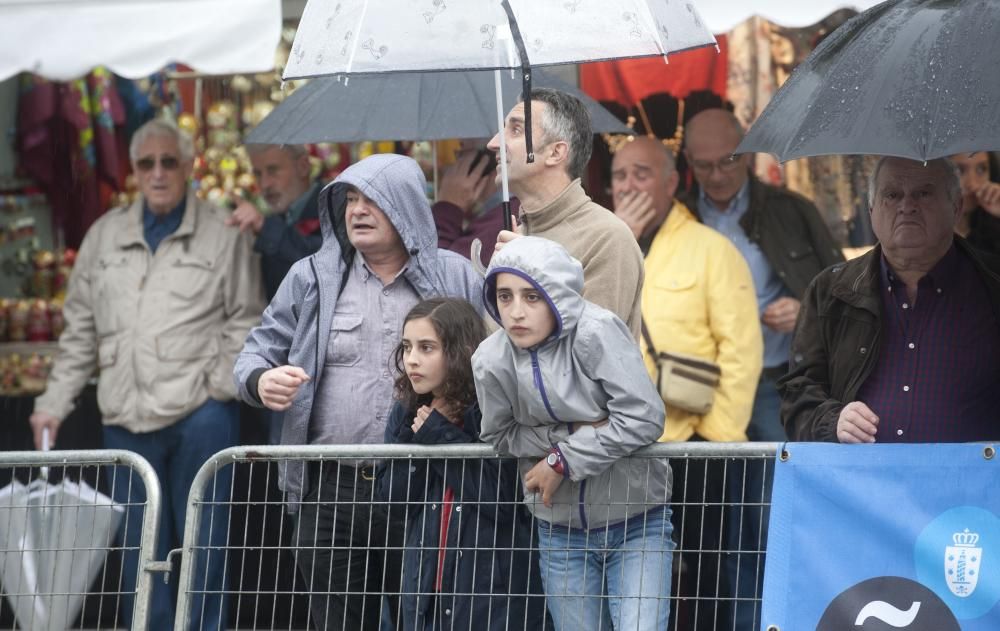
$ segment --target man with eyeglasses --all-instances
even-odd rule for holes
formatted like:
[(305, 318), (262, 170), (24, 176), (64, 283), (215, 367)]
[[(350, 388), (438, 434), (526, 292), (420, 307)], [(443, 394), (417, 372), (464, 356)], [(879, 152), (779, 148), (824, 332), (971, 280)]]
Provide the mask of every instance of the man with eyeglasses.
[[(806, 287), (826, 267), (843, 261), (843, 256), (814, 204), (798, 194), (765, 184), (750, 174), (750, 155), (733, 155), (744, 134), (744, 128), (732, 113), (722, 109), (709, 109), (699, 113), (688, 122), (685, 131), (685, 155), (698, 185), (694, 200), (702, 221), (730, 239), (747, 261), (754, 281), (764, 343), (764, 360), (747, 434), (750, 441), (784, 441), (786, 437), (780, 419), (780, 399), (775, 382), (788, 371), (792, 333)], [(761, 569), (754, 556), (731, 554), (729, 558), (730, 580), (738, 581), (734, 595), (741, 598), (759, 596)], [(758, 515), (750, 515), (745, 509), (742, 527), (731, 528), (730, 547), (735, 550), (761, 549), (766, 541), (766, 515), (761, 533), (757, 532)], [(769, 480), (765, 480), (763, 471), (747, 469), (746, 489), (732, 489), (748, 502), (769, 497)], [(755, 629), (753, 601), (738, 601), (735, 608), (738, 629)], [(741, 476), (730, 476), (732, 484), (742, 484)], [(734, 539), (741, 531), (743, 536), (742, 546)]]
[[(31, 422), (37, 447), (41, 448), (45, 430), (54, 442), (61, 422), (73, 410), (73, 402), (95, 371), (99, 371), (98, 400), (104, 422), (103, 441), (105, 448), (135, 451), (151, 463), (158, 476), (162, 497), (156, 557), (163, 560), (171, 549), (181, 546), (189, 489), (198, 470), (215, 453), (238, 443), (239, 417), (231, 373), (244, 339), (263, 311), (260, 271), (249, 237), (224, 225), (228, 213), (195, 197), (188, 184), (193, 168), (194, 142), (171, 122), (156, 119), (138, 128), (131, 141), (130, 156), (141, 195), (133, 204), (108, 211), (86, 233), (70, 280), (64, 309), (66, 324), (45, 393), (37, 399)], [(140, 569), (138, 554), (146, 492), (125, 467), (109, 471), (113, 500), (127, 507), (122, 526), (123, 568), (121, 612), (125, 627), (132, 628), (134, 593)], [(201, 592), (192, 605), (203, 629), (226, 629), (225, 562), (219, 553), (204, 554), (197, 569)], [(196, 544), (203, 549), (223, 547), (226, 543), (231, 469), (221, 469), (206, 501), (220, 503), (206, 509), (203, 518), (213, 525)], [(155, 580), (148, 629), (173, 629), (176, 603), (169, 586)]]

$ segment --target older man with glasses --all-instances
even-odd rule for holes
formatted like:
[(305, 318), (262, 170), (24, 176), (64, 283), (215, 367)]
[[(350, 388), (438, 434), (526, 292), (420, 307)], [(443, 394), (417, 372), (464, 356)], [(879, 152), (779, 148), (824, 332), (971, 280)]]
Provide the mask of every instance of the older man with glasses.
[[(231, 376), (235, 359), (250, 328), (257, 323), (264, 306), (259, 264), (253, 255), (251, 237), (226, 227), (227, 212), (195, 197), (188, 184), (193, 165), (193, 140), (170, 122), (154, 120), (139, 128), (131, 140), (130, 157), (142, 196), (132, 205), (110, 210), (87, 231), (70, 281), (64, 309), (66, 324), (45, 393), (37, 399), (31, 423), (39, 448), (45, 431), (55, 441), (60, 424), (73, 408), (73, 401), (95, 372), (99, 372), (98, 401), (104, 421), (104, 447), (136, 451), (150, 462), (159, 477), (162, 499), (156, 558), (163, 559), (182, 542), (188, 493), (197, 470), (215, 453), (237, 443), (239, 415)], [(206, 529), (198, 547), (217, 549), (199, 556), (199, 586), (205, 596), (195, 598), (194, 613), (206, 629), (226, 629), (224, 560), (218, 548), (226, 544), (228, 519), (224, 505), (206, 509)], [(132, 628), (133, 597), (138, 575), (138, 549), (146, 490), (123, 469), (109, 473), (114, 500), (128, 507), (122, 529), (123, 556), (122, 612), (124, 627)], [(175, 604), (170, 587), (155, 580), (148, 629), (173, 629)], [(231, 471), (219, 471), (209, 501), (228, 503)]]
[[(747, 434), (750, 441), (783, 441), (786, 437), (780, 421), (780, 399), (775, 382), (788, 371), (792, 333), (806, 287), (824, 268), (844, 260), (816, 206), (800, 195), (762, 183), (751, 175), (748, 154), (733, 156), (745, 130), (732, 113), (721, 109), (708, 109), (689, 120), (685, 132), (685, 155), (699, 187), (693, 202), (703, 222), (729, 238), (746, 259), (754, 281), (764, 343), (763, 370), (757, 388)], [(763, 568), (756, 554), (730, 555), (727, 566), (734, 596), (741, 599), (759, 597)], [(766, 540), (766, 518), (744, 508), (741, 523), (729, 524), (731, 550), (761, 550)], [(769, 481), (762, 471), (747, 469), (745, 487), (740, 475), (729, 475), (731, 500), (747, 503), (769, 499)], [(735, 601), (736, 629), (755, 629), (753, 600)]]

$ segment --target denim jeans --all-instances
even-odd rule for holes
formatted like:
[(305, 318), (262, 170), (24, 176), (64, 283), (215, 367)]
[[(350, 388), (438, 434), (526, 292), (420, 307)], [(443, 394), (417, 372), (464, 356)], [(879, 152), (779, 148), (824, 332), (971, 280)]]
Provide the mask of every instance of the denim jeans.
[[(104, 431), (105, 448), (134, 451), (146, 459), (155, 471), (161, 487), (161, 512), (155, 556), (157, 560), (165, 560), (169, 551), (182, 545), (188, 497), (195, 475), (203, 464), (214, 454), (237, 443), (239, 432), (239, 409), (236, 401), (221, 402), (210, 399), (187, 416), (165, 428), (149, 433), (134, 433), (118, 426), (105, 426)], [(208, 547), (225, 547), (228, 536), (228, 509), (223, 505), (203, 509), (193, 589), (198, 595), (191, 599), (192, 628), (211, 631), (227, 628), (224, 550), (208, 551)], [(138, 554), (146, 491), (138, 478), (131, 476), (128, 467), (111, 467), (112, 495), (115, 501), (127, 506), (119, 541), (124, 548), (122, 575), (122, 617), (126, 627), (131, 628), (138, 571)], [(152, 581), (153, 588), (148, 629), (152, 631), (168, 631), (174, 628), (176, 579), (167, 586), (158, 575)], [(226, 467), (219, 470), (204, 496), (205, 501), (227, 503), (230, 498), (232, 467)]]
[[(764, 568), (764, 555), (768, 534), (769, 509), (760, 505), (769, 503), (773, 484), (774, 465), (771, 461), (751, 460), (745, 463), (738, 461), (731, 465), (727, 479), (729, 508), (727, 518), (727, 549), (733, 552), (726, 557), (726, 568), (730, 584), (730, 594), (734, 599), (732, 610), (735, 622), (725, 625), (737, 631), (756, 631), (760, 625), (760, 599), (762, 595)], [(780, 397), (774, 380), (761, 376), (755, 397), (750, 424), (747, 431), (749, 440), (757, 442), (783, 442), (787, 440), (780, 418)]]
[(666, 629), (668, 624), (672, 553), (674, 549), (669, 508), (665, 506), (652, 509), (620, 523), (586, 530), (560, 526), (538, 520), (540, 569), (547, 603), (556, 631), (630, 631)]

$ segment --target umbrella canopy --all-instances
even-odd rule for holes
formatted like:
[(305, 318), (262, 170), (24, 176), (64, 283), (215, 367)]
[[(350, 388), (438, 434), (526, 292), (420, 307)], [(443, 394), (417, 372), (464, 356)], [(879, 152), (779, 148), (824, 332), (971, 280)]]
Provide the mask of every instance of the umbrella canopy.
[[(266, 117), (247, 137), (246, 143), (277, 144), (296, 144), (318, 142), (350, 142), (381, 139), (404, 140), (436, 140), (452, 138), (479, 138), (493, 136), (497, 127), (494, 78), (490, 72), (460, 72), (412, 73), (399, 75), (363, 76), (347, 85), (330, 77), (317, 78), (297, 90)], [(576, 88), (543, 71), (535, 71), (534, 84), (554, 88), (573, 94), (587, 106), (595, 133), (632, 133), (629, 129), (598, 103)], [(513, 106), (520, 88), (520, 79), (503, 72), (504, 108)]]
[(79, 613), (86, 592), (100, 570), (120, 524), (124, 509), (83, 482), (78, 484), (65, 479), (54, 486), (37, 480), (27, 487), (15, 482), (0, 492), (0, 575), (20, 628), (35, 631), (52, 631), (70, 628)]
[(336, 74), (515, 68), (658, 55), (714, 44), (715, 39), (703, 24), (692, 2), (656, 0), (618, 0), (612, 4), (599, 0), (460, 0), (310, 0), (305, 8), (284, 74), (286, 79)]
[(1000, 63), (1000, 45), (996, 25), (1000, 23), (1000, 0), (889, 0), (846, 22), (818, 46), (775, 95), (738, 148), (737, 152), (769, 152), (783, 161), (801, 157), (836, 154), (875, 154), (927, 160), (964, 152), (1000, 149), (1000, 85), (994, 80)]
[(0, 80), (23, 71), (30, 71), (53, 80), (70, 80), (80, 77), (99, 65), (107, 66), (117, 74), (131, 78), (146, 76), (173, 62), (181, 62), (207, 74), (272, 71), (281, 28), (281, 4), (279, 0), (57, 0), (0, 0), (0, 41), (4, 44), (0, 58)]
[[(284, 74), (285, 79), (330, 75), (441, 70), (494, 70), (499, 130), (503, 125), (500, 69), (520, 68), (524, 103), (526, 162), (534, 162), (530, 95), (532, 66), (539, 66), (658, 55), (714, 44), (716, 40), (704, 25), (692, 2), (660, 0), (618, 0), (613, 4), (598, 0), (562, 0), (558, 2), (531, 0), (399, 0), (310, 0), (305, 8)], [(510, 229), (509, 194), (504, 133), (500, 135), (500, 166), (505, 228)]]

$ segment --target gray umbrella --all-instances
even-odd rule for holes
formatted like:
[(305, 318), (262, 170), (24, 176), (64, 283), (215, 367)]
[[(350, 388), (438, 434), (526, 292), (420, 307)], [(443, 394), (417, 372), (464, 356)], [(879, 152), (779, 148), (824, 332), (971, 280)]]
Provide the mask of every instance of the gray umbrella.
[[(318, 142), (351, 142), (369, 140), (429, 140), (492, 137), (497, 131), (497, 108), (493, 73), (486, 71), (458, 71), (371, 75), (352, 77), (347, 86), (332, 77), (322, 77), (311, 80), (278, 106), (247, 136), (246, 143), (275, 144), (294, 144)], [(590, 112), (595, 133), (632, 133), (629, 129), (599, 104), (578, 89), (544, 71), (534, 70), (534, 86), (553, 87), (572, 94), (584, 102)], [(521, 76), (512, 79), (509, 72), (503, 72), (505, 103), (505, 111), (513, 106), (521, 86)]]
[(783, 161), (801, 157), (836, 154), (864, 154), (889, 155), (924, 160), (965, 152), (1000, 149), (1000, 83), (996, 82), (1000, 59), (1000, 0), (888, 0), (851, 19), (827, 37), (793, 73), (748, 132), (736, 152), (769, 152)]

